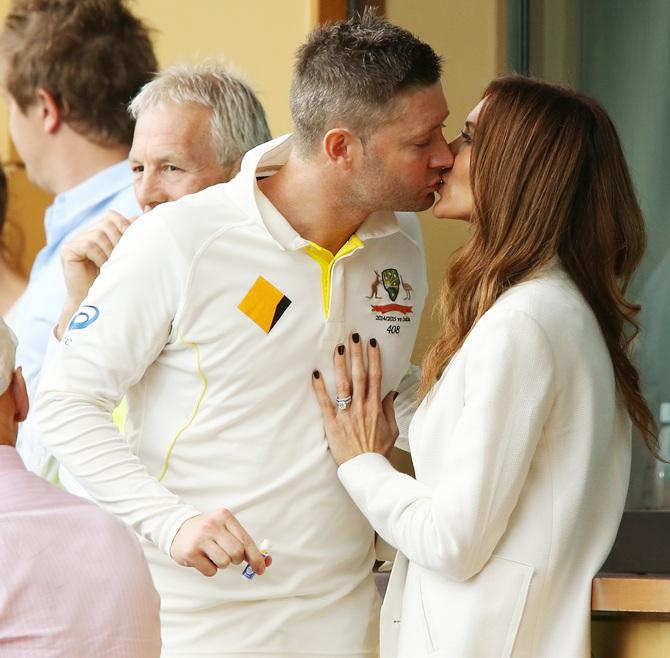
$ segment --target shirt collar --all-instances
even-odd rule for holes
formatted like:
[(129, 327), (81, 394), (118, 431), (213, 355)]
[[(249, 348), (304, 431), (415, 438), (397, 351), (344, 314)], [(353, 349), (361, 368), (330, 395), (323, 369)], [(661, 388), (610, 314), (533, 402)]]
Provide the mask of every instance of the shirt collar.
[(260, 216), (265, 226), (272, 237), (284, 250), (295, 251), (308, 245), (308, 241), (300, 235), (256, 185), (255, 190), (256, 202)]
[(6, 445), (0, 445), (0, 471), (7, 471), (26, 470), (23, 461), (14, 447)]
[(384, 237), (400, 231), (400, 227), (396, 213), (391, 211), (378, 211), (371, 214), (363, 223), (356, 232), (359, 238), (364, 241), (370, 239)]
[(74, 229), (82, 215), (106, 199), (113, 197), (127, 187), (132, 184), (132, 176), (130, 166), (126, 159), (101, 171), (74, 187), (56, 196), (45, 218), (45, 228), (47, 244), (57, 243)]
[[(282, 249), (295, 251), (310, 243), (302, 237), (259, 189), (256, 182), (256, 178), (270, 176), (277, 172), (287, 161), (293, 146), (293, 135), (287, 134), (254, 148), (243, 157), (240, 173), (232, 183), (245, 186), (243, 197), (248, 208), (264, 225), (272, 237)], [(386, 236), (401, 230), (395, 213), (391, 211), (379, 211), (371, 214), (356, 231), (356, 235), (363, 241)]]
[(307, 241), (303, 239), (260, 190), (256, 181), (258, 177), (267, 177), (277, 172), (288, 160), (292, 147), (292, 134), (287, 134), (255, 147), (244, 156), (241, 165), (240, 172), (229, 185), (240, 188), (238, 197), (249, 213), (256, 218), (258, 222), (264, 225), (270, 235), (283, 250), (296, 250), (306, 245)]

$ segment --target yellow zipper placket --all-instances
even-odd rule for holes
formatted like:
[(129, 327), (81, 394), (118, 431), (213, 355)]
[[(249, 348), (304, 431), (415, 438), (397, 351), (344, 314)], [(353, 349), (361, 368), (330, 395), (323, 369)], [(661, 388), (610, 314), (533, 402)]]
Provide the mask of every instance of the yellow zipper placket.
[(321, 277), (323, 301), (323, 308), (326, 319), (328, 319), (330, 311), (330, 298), (332, 273), (335, 263), (342, 258), (352, 253), (358, 249), (364, 248), (364, 244), (358, 236), (352, 235), (346, 243), (342, 246), (338, 252), (334, 255), (327, 249), (311, 241), (305, 248), (305, 252), (319, 264), (321, 271)]

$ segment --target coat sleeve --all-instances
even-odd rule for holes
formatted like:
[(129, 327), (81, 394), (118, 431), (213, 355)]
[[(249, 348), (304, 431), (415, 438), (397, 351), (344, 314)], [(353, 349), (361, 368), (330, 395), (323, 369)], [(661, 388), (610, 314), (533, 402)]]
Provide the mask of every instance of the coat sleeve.
[(113, 423), (112, 412), (130, 387), (137, 383), (170, 340), (172, 322), (177, 312), (189, 266), (167, 227), (152, 213), (135, 222), (126, 232), (101, 271), (79, 311), (74, 317), (47, 372), (43, 373), (34, 411), (42, 439), (55, 456), (96, 502), (122, 519), (168, 554), (173, 537), (185, 520), (198, 514), (198, 510), (184, 503), (148, 472)]
[[(382, 455), (367, 453), (345, 463), (338, 470), (339, 477), (353, 499), (380, 535), (414, 562), (457, 580), (466, 580), (479, 572), (490, 558), (506, 527), (519, 498), (554, 398), (554, 360), (546, 334), (533, 318), (521, 312), (508, 310), (489, 314), (474, 328), (464, 348), (465, 388), (462, 412), (451, 436), (414, 437), (416, 441), (429, 440), (443, 446), (441, 475), (435, 488), (396, 472)], [(438, 387), (426, 402), (433, 410), (443, 404)]]
[(406, 373), (397, 387), (398, 396), (394, 403), (395, 416), (399, 431), (398, 437), (395, 443), (395, 447), (406, 452), (410, 452), (409, 443), (409, 427), (417, 408), (416, 402), (421, 375), (421, 371), (417, 366), (411, 365)]

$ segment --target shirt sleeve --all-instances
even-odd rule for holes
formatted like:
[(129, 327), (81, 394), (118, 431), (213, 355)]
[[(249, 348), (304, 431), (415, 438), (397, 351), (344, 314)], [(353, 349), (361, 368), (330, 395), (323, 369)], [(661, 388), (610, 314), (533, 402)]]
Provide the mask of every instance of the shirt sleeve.
[[(344, 486), (379, 534), (417, 564), (457, 580), (466, 580), (479, 572), (492, 555), (507, 526), (510, 517), (518, 501), (554, 398), (554, 367), (552, 351), (545, 333), (535, 320), (520, 311), (504, 311), (482, 320), (469, 337), (465, 365), (465, 391), (462, 412), (451, 436), (416, 437), (418, 441), (429, 440), (443, 446), (441, 474), (434, 487), (395, 471), (383, 456), (372, 453), (363, 454), (343, 464), (337, 472)], [(439, 388), (426, 400), (432, 412), (441, 405)]]
[(171, 233), (158, 216), (152, 213), (136, 221), (126, 232), (101, 271), (79, 311), (73, 318), (49, 369), (42, 377), (34, 410), (38, 430), (47, 447), (96, 502), (122, 519), (168, 554), (174, 536), (184, 521), (198, 514), (199, 510), (184, 503), (148, 472), (113, 423), (112, 412), (129, 388), (138, 382), (169, 341), (172, 323), (178, 308), (188, 269), (188, 264)]

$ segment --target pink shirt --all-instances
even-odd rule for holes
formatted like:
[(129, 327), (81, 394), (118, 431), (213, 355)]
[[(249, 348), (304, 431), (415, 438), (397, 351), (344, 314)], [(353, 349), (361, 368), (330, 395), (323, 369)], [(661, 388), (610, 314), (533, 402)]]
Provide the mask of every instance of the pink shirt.
[(120, 521), (90, 502), (58, 489), (26, 470), (14, 448), (0, 445), (0, 658), (157, 658), (160, 653), (159, 598), (155, 589), (139, 543), (133, 532)]

